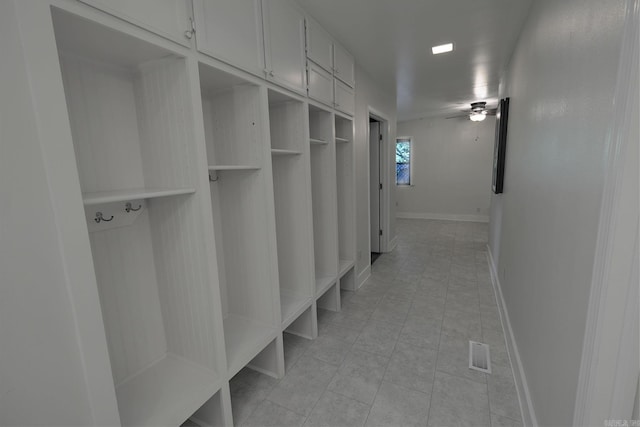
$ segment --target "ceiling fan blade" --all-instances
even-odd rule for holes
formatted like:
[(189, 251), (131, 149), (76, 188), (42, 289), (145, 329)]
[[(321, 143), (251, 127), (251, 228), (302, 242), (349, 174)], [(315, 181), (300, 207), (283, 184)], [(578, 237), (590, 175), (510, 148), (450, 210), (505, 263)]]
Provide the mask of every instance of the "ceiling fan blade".
[(495, 108), (493, 109), (487, 109), (486, 112), (487, 110), (487, 115), (495, 116), (497, 112), (497, 109)]
[(463, 114), (451, 116), (444, 118), (447, 119), (460, 118), (467, 117), (467, 119), (469, 114), (467, 113), (468, 114)]

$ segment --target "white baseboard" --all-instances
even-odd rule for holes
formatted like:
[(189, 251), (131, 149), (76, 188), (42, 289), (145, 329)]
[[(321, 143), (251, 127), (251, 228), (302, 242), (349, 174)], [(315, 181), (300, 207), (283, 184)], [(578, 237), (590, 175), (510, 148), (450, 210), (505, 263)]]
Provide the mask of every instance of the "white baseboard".
[(397, 235), (390, 240), (389, 245), (388, 252), (391, 252), (396, 248), (398, 239), (397, 240)]
[(489, 223), (489, 216), (481, 215), (473, 215), (451, 214), (429, 213), (401, 212), (396, 212), (396, 218), (409, 219), (420, 219), (443, 220), (455, 221), (470, 222), (476, 222)]
[(496, 267), (491, 252), (490, 248), (487, 244), (488, 254), (488, 260), (492, 282), (499, 310), (502, 325), (505, 335), (508, 355), (510, 360), (515, 381), (518, 398), (525, 427), (538, 427), (536, 416), (523, 367), (511, 325), (506, 304), (504, 300)]
[(356, 279), (355, 288), (356, 290), (359, 289), (370, 276), (371, 274), (371, 265), (368, 265), (363, 271), (358, 274)]

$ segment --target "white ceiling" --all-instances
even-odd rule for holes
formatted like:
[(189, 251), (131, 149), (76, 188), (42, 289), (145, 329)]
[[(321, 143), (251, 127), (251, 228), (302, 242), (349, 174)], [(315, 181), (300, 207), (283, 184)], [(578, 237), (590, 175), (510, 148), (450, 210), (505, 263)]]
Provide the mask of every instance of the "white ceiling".
[[(499, 78), (509, 60), (532, 0), (298, 0), (301, 5), (328, 31), (356, 57), (356, 61), (374, 81), (392, 93), (397, 93), (398, 120), (448, 115), (470, 108), (469, 103), (476, 101), (488, 101), (488, 107), (495, 107), (497, 103)], [(448, 42), (456, 44), (454, 52), (433, 56), (430, 47)]]

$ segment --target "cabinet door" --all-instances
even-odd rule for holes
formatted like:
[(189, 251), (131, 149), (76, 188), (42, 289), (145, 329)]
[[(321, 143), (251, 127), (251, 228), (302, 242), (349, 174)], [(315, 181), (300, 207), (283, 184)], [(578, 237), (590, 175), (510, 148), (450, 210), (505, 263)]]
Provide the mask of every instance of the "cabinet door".
[(267, 74), (267, 79), (302, 94), (306, 94), (306, 80), (304, 38), (304, 16), (301, 10), (294, 4), (288, 0), (263, 0), (263, 19), (265, 43), (265, 55)]
[(353, 89), (346, 85), (342, 82), (336, 79), (335, 80), (335, 108), (349, 115), (353, 116), (355, 111), (355, 98)]
[(355, 66), (354, 59), (348, 51), (335, 42), (333, 47), (334, 57), (334, 76), (351, 87), (354, 87), (355, 79)]
[(264, 58), (261, 7), (260, 0), (193, 0), (194, 13), (196, 22), (196, 43), (198, 51), (257, 75), (264, 77)]
[(333, 77), (331, 74), (314, 63), (308, 61), (308, 96), (313, 99), (333, 107), (334, 96), (333, 81)]
[(328, 72), (333, 72), (333, 43), (329, 34), (313, 20), (307, 17), (306, 22), (306, 42), (307, 58), (314, 62)]
[(185, 46), (190, 46), (190, 40), (184, 33), (192, 28), (190, 20), (191, 16), (190, 6), (188, 0), (79, 0), (82, 2), (148, 30)]

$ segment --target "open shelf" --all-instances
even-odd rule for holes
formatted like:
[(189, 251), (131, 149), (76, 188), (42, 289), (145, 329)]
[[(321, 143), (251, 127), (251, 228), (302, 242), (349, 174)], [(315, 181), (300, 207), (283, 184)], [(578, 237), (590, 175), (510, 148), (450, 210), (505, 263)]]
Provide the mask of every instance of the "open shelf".
[(312, 302), (312, 298), (308, 297), (304, 297), (288, 294), (285, 292), (281, 292), (280, 296), (281, 304), (282, 324), (283, 328), (287, 327), (310, 306)]
[(346, 143), (350, 142), (350, 139), (345, 138), (336, 136), (335, 141), (341, 143)]
[[(354, 148), (352, 143), (341, 143), (336, 145), (336, 171), (338, 243), (339, 277), (344, 276), (353, 265), (356, 258), (355, 232), (356, 228), (355, 217), (355, 173)], [(353, 132), (353, 120), (335, 115), (335, 126), (336, 134), (342, 136), (347, 142), (352, 140)]]
[(289, 150), (277, 149), (273, 149), (272, 147), (271, 152), (272, 155), (281, 156), (296, 155), (300, 155), (303, 153), (300, 151)]
[(246, 365), (275, 338), (279, 331), (268, 325), (247, 317), (233, 314), (229, 314), (224, 320), (224, 325), (227, 359), (229, 376), (233, 376)]
[[(56, 8), (51, 8), (78, 175), (86, 214), (94, 205), (136, 200), (141, 206), (115, 227), (96, 227), (88, 214), (87, 227), (96, 284), (121, 425), (180, 425), (216, 393), (224, 379), (224, 343), (214, 338), (222, 336), (223, 326), (219, 299), (212, 280), (202, 213), (203, 200), (197, 168), (198, 144), (192, 128), (194, 122), (189, 70), (185, 58), (168, 50)], [(170, 197), (185, 194), (190, 197)]]
[(355, 264), (354, 260), (348, 260), (340, 259), (339, 262), (339, 270), (338, 277), (340, 278), (350, 270)]
[(261, 169), (260, 166), (250, 165), (209, 165), (208, 168), (209, 171), (252, 171)]
[(323, 145), (327, 145), (328, 143), (328, 141), (326, 140), (314, 138), (310, 138), (310, 143), (312, 144)]
[(304, 103), (272, 90), (268, 90), (269, 103), (270, 135), (272, 147), (272, 166), (278, 264), (281, 313), (281, 324), (284, 329), (297, 318), (305, 310), (305, 304), (310, 304), (314, 296), (312, 240), (311, 228), (312, 224), (311, 201), (309, 193), (308, 158), (301, 149), (309, 134), (304, 127), (305, 113)]
[(323, 295), (331, 286), (335, 284), (336, 280), (336, 277), (317, 277), (316, 280), (316, 297), (319, 297)]
[[(169, 354), (163, 358), (133, 377), (124, 382), (116, 388), (118, 404), (122, 425), (139, 426), (179, 425), (198, 409), (220, 388), (221, 380), (215, 373), (176, 356)], [(175, 408), (181, 408), (183, 411), (176, 411)]]
[(278, 301), (273, 215), (269, 210), (271, 185), (265, 161), (270, 161), (268, 142), (269, 124), (265, 121), (264, 110), (267, 100), (262, 87), (200, 62), (199, 66), (207, 158), (210, 172), (230, 172), (210, 180), (210, 188), (216, 259), (221, 298), (227, 359), (227, 377), (232, 376), (264, 350), (280, 331), (280, 315), (277, 311)]
[(190, 194), (195, 193), (195, 188), (173, 189), (162, 189), (145, 188), (141, 189), (121, 190), (104, 191), (89, 193), (83, 193), (83, 202), (85, 206), (132, 200), (156, 198)]
[[(326, 144), (322, 145), (311, 145), (310, 152), (312, 210), (313, 214), (313, 230), (315, 278), (330, 278), (335, 281), (338, 271), (338, 258), (336, 254), (337, 241), (336, 194), (336, 177), (335, 144)], [(332, 113), (312, 105), (309, 105), (309, 120), (310, 134), (328, 142), (334, 138), (334, 121)], [(316, 294), (324, 285), (324, 280), (321, 284), (316, 286)]]

